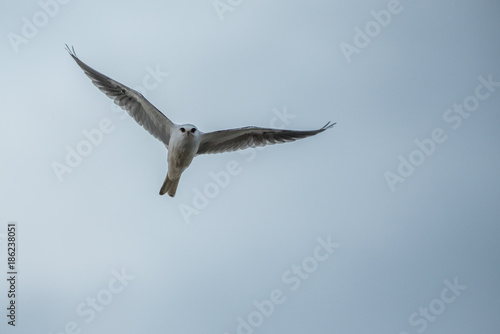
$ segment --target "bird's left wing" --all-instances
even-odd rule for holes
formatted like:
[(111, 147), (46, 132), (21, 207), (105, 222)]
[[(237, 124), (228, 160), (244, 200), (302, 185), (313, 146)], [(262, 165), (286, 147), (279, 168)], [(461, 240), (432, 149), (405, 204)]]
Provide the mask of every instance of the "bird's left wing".
[(263, 146), (272, 144), (289, 142), (315, 135), (324, 131), (329, 128), (333, 127), (336, 123), (331, 124), (329, 121), (326, 125), (319, 129), (308, 131), (300, 131), (276, 129), (253, 127), (246, 127), (242, 128), (217, 131), (203, 134), (201, 140), (197, 154), (202, 154), (219, 153), (244, 149), (251, 147)]
[(151, 134), (162, 142), (168, 147), (171, 132), (174, 125), (170, 120), (153, 105), (140, 93), (104, 75), (82, 62), (77, 56), (73, 48), (71, 49), (66, 45), (67, 50), (79, 66), (98, 88), (114, 101), (118, 105), (123, 109)]

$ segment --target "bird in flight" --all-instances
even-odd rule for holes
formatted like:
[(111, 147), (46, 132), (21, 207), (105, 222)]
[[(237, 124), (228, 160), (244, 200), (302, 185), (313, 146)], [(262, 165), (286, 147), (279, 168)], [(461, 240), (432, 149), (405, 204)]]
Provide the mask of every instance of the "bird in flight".
[(168, 151), (167, 159), (168, 169), (166, 177), (159, 193), (161, 195), (167, 194), (174, 198), (181, 175), (190, 164), (195, 156), (202, 154), (220, 153), (279, 143), (289, 142), (315, 135), (333, 127), (336, 123), (329, 122), (319, 130), (301, 131), (255, 127), (254, 126), (204, 133), (191, 124), (175, 124), (153, 105), (140, 93), (100, 73), (84, 63), (77, 57), (74, 48), (69, 48), (66, 44), (66, 49), (78, 65), (91, 80), (95, 86), (112, 99), (152, 135), (163, 143)]

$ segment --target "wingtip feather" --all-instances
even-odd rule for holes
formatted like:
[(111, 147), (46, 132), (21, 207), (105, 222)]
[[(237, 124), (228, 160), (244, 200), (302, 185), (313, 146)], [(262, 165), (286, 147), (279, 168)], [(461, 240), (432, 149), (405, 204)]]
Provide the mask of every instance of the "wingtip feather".
[(69, 47), (68, 44), (65, 44), (66, 48), (66, 50), (73, 58), (77, 58), (77, 56), (75, 50), (73, 46)]
[(324, 126), (320, 129), (324, 131), (325, 130), (331, 128), (338, 123), (334, 122), (333, 124), (331, 121), (328, 121), (328, 123), (324, 125)]

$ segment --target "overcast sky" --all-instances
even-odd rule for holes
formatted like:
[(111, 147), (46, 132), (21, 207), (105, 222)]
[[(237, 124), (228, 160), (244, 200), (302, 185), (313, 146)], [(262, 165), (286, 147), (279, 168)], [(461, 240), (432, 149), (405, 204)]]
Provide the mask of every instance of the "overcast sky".
[[(17, 270), (16, 327), (7, 324), (8, 284), (4, 278), (0, 284), (1, 333), (278, 333), (498, 333), (500, 303), (499, 272), (500, 124), (500, 2), (492, 0), (466, 1), (439, 0), (343, 1), (249, 0), (137, 1), (23, 0), (0, 5), (1, 48), (0, 197), (0, 266), (7, 277), (7, 223), (17, 222)], [(175, 198), (157, 195), (167, 171), (165, 147), (97, 90), (65, 50), (65, 43), (74, 47), (82, 61), (118, 81), (140, 91), (175, 123), (192, 123), (205, 132), (248, 125), (297, 129), (317, 129), (329, 121), (338, 122), (333, 129), (301, 141), (254, 150), (197, 157), (181, 178)]]

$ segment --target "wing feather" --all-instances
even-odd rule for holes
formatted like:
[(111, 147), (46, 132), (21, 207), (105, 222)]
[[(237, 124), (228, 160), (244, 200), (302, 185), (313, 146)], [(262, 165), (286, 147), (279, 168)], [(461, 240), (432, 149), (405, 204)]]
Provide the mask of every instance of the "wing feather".
[(152, 135), (164, 143), (168, 147), (171, 132), (174, 125), (168, 118), (155, 107), (140, 93), (104, 75), (82, 62), (76, 55), (74, 48), (70, 48), (66, 45), (67, 50), (78, 65), (91, 80), (93, 84), (109, 97), (118, 105), (123, 109), (131, 116)]
[(197, 154), (204, 154), (219, 153), (244, 149), (251, 147), (255, 147), (275, 144), (289, 142), (315, 135), (324, 131), (332, 127), (337, 123), (329, 123), (317, 130), (304, 131), (286, 130), (265, 128), (253, 127), (246, 127), (242, 128), (217, 131), (203, 134), (201, 140)]

